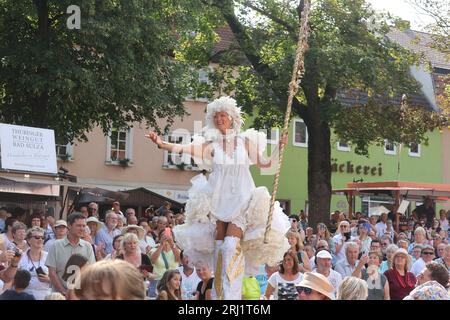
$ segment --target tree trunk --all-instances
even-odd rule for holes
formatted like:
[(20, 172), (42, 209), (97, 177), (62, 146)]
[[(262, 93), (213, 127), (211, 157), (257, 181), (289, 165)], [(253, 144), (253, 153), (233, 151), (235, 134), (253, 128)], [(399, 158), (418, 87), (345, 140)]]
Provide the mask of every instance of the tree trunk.
[(308, 128), (308, 187), (309, 209), (309, 214), (308, 223), (310, 227), (316, 228), (317, 223), (322, 222), (328, 224), (330, 219), (331, 183), (331, 156), (330, 129), (328, 124), (320, 120), (320, 117), (309, 117), (310, 120), (305, 122)]
[[(38, 28), (37, 32), (39, 41), (42, 46), (42, 55), (43, 57), (50, 48), (50, 41), (49, 18), (49, 11), (48, 4), (47, 0), (34, 0), (38, 15)], [(39, 127), (47, 127), (48, 123), (47, 119), (48, 117), (48, 113), (49, 93), (48, 88), (44, 88), (39, 95), (35, 97), (32, 107), (33, 114), (35, 119), (33, 124)], [(37, 71), (38, 74), (42, 76), (48, 77), (48, 68), (44, 67), (40, 67)]]

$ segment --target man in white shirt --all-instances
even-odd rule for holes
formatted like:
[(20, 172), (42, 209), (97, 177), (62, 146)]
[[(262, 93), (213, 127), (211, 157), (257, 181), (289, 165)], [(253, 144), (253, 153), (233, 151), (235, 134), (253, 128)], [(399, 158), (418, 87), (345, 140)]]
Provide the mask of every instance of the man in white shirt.
[(316, 269), (313, 270), (314, 273), (319, 273), (325, 276), (330, 282), (334, 289), (333, 295), (335, 296), (338, 289), (342, 281), (342, 276), (337, 272), (331, 268), (331, 262), (332, 258), (331, 253), (324, 249), (316, 252)]
[(414, 262), (411, 268), (411, 272), (417, 277), (422, 271), (425, 268), (426, 264), (430, 263), (434, 259), (435, 255), (434, 248), (430, 245), (424, 245), (422, 249), (421, 254), (421, 258)]
[(196, 291), (198, 284), (201, 280), (197, 274), (196, 270), (194, 266), (190, 266), (188, 256), (183, 254), (183, 250), (180, 255), (182, 265), (176, 269), (180, 272), (182, 278), (181, 285), (181, 294), (183, 300), (192, 300), (195, 296)]
[(387, 227), (387, 221), (388, 217), (387, 213), (382, 213), (380, 220), (376, 225), (377, 237), (380, 238), (386, 233)]
[(345, 251), (346, 259), (336, 265), (335, 270), (341, 274), (342, 278), (344, 278), (347, 276), (352, 276), (358, 264), (359, 245), (357, 243), (353, 242), (348, 242), (346, 245)]

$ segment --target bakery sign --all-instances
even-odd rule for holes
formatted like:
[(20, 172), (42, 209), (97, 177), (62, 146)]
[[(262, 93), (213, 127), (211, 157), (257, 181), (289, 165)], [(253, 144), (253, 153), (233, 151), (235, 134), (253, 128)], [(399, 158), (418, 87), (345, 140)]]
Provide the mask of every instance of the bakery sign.
[(21, 126), (4, 124), (0, 124), (1, 169), (15, 170), (57, 174), (57, 165), (55, 143), (54, 130)]

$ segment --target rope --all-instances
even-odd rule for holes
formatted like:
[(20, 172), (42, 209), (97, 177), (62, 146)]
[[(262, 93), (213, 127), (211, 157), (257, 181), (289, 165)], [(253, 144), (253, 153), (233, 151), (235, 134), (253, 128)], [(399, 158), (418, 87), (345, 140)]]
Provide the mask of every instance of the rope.
[[(285, 115), (283, 131), (281, 137), (287, 136), (291, 111), (292, 107), (292, 101), (298, 90), (301, 79), (304, 73), (304, 55), (308, 47), (307, 41), (310, 31), (308, 23), (311, 6), (311, 0), (305, 0), (304, 8), (303, 8), (301, 16), (301, 21), (299, 29), (299, 36), (291, 81), (289, 85), (289, 94), (286, 113)], [(279, 153), (279, 160), (277, 163), (277, 168), (273, 185), (273, 191), (270, 203), (269, 213), (264, 236), (264, 243), (268, 244), (268, 235), (271, 229), (274, 205), (278, 188), (280, 172), (284, 154), (285, 144), (281, 142)]]

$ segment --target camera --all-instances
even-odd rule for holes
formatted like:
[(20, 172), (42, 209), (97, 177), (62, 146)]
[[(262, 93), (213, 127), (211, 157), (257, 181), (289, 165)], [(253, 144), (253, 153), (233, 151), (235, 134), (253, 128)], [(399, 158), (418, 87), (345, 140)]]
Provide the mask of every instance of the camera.
[(17, 257), (21, 257), (22, 253), (16, 248), (15, 250), (14, 248), (15, 255), (13, 256)]

